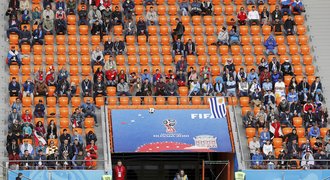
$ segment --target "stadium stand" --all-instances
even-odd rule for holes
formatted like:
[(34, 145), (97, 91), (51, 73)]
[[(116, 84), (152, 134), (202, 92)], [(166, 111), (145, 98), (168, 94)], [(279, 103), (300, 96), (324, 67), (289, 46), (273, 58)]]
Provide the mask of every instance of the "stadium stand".
[[(128, 106), (133, 109), (140, 105), (157, 105), (161, 107), (174, 109), (178, 106), (186, 109), (193, 107), (205, 108), (208, 104), (207, 96), (227, 96), (229, 105), (240, 105), (242, 110), (240, 113), (244, 123), (252, 160), (251, 168), (264, 168), (275, 159), (293, 159), (291, 164), (277, 164), (278, 168), (299, 168), (307, 153), (313, 153), (314, 158), (322, 157), (325, 150), (323, 143), (328, 141), (330, 136), (327, 126), (328, 113), (323, 105), (324, 101), (322, 84), (316, 75), (306, 30), (303, 5), (291, 0), (281, 1), (269, 0), (266, 4), (250, 0), (248, 5), (244, 0), (227, 1), (177, 1), (169, 0), (165, 2), (161, 0), (135, 1), (114, 1), (101, 4), (97, 1), (67, 1), (59, 0), (54, 2), (34, 0), (22, 0), (18, 7), (15, 0), (10, 0), (8, 11), (9, 26), (7, 32), (9, 48), (7, 60), (10, 78), (9, 91), (11, 111), (8, 118), (9, 128), (7, 139), (8, 160), (53, 159), (59, 157), (65, 161), (54, 166), (41, 161), (29, 164), (13, 163), (13, 168), (18, 164), (20, 168), (62, 168), (67, 169), (83, 167), (89, 169), (97, 168), (96, 161), (98, 157), (95, 129), (98, 125), (96, 110), (99, 106), (110, 105), (114, 108)], [(68, 159), (85, 159), (84, 164), (77, 165)], [(323, 164), (315, 164), (314, 168), (320, 168)]]

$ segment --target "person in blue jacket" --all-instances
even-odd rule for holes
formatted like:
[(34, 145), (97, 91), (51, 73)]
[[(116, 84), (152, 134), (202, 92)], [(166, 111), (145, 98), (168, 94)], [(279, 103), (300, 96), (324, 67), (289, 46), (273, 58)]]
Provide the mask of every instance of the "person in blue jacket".
[(304, 6), (300, 0), (295, 0), (295, 1), (291, 3), (292, 9), (294, 13), (302, 14), (300, 13), (305, 12), (305, 10)]
[(256, 78), (257, 81), (259, 81), (259, 77), (257, 73), (256, 73), (254, 68), (253, 67), (250, 71), (250, 72), (247, 77), (247, 80), (250, 85), (255, 78)]
[(287, 96), (287, 101), (290, 103), (294, 103), (292, 102), (298, 101), (298, 94), (293, 88), (291, 89), (290, 90), (290, 91)]
[(270, 134), (268, 130), (266, 130), (268, 129), (264, 127), (262, 132), (260, 134), (260, 145), (261, 147), (265, 144), (267, 140), (270, 140)]
[(256, 152), (252, 157), (252, 168), (258, 169), (262, 168), (263, 164), (263, 157), (260, 153), (260, 149), (257, 149)]
[(309, 133), (308, 134), (309, 138), (314, 138), (312, 137), (318, 138), (320, 135), (320, 129), (315, 122), (312, 128), (311, 126)]
[(266, 54), (269, 55), (270, 55), (270, 53), (275, 55), (276, 53), (277, 55), (277, 51), (276, 48), (277, 44), (275, 39), (271, 34), (266, 41), (265, 40), (264, 44), (266, 48)]

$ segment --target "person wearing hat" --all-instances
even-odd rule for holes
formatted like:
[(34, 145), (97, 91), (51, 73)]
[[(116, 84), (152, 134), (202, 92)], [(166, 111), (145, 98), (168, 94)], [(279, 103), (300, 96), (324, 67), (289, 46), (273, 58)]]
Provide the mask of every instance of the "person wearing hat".
[(45, 107), (42, 100), (41, 99), (37, 102), (39, 103), (35, 106), (34, 114), (35, 118), (44, 118), (45, 112)]
[(19, 39), (19, 48), (20, 46), (20, 49), (22, 44), (26, 44), (31, 45), (31, 38), (32, 36), (30, 31), (28, 30), (26, 24), (25, 26), (24, 24), (23, 29), (20, 34)]
[(55, 20), (55, 30), (57, 35), (64, 34), (66, 34), (67, 28), (67, 24), (62, 14), (59, 14), (58, 17), (59, 18)]

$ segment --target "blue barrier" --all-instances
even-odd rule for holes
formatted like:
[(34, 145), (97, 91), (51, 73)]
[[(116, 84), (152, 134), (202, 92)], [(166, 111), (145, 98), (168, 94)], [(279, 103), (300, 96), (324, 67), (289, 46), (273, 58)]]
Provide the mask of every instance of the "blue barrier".
[(18, 170), (17, 171), (9, 172), (8, 175), (8, 180), (15, 180), (17, 176), (18, 173), (22, 173), (24, 176), (29, 178), (32, 180), (49, 180), (47, 179), (57, 180), (101, 180), (103, 175), (106, 173), (102, 170), (20, 170), (22, 171)]
[(147, 110), (112, 110), (111, 114), (114, 144), (114, 151), (117, 152), (231, 152), (232, 150), (227, 121), (226, 118), (214, 119), (216, 118), (211, 117), (210, 110), (155, 110), (152, 114)]
[(330, 175), (330, 170), (243, 170), (246, 174), (246, 180), (322, 180), (329, 179)]

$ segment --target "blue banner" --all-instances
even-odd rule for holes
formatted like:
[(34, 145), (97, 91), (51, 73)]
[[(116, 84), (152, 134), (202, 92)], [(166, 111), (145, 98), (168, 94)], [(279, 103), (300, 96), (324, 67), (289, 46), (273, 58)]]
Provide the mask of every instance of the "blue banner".
[(322, 180), (329, 179), (330, 175), (330, 170), (243, 170), (246, 174), (246, 180), (257, 180), (255, 179), (262, 180)]
[(194, 110), (156, 110), (154, 112), (147, 110), (112, 110), (111, 112), (114, 148), (114, 152), (232, 152), (231, 142), (228, 130), (228, 126), (226, 118), (214, 119), (216, 118), (211, 117), (210, 110), (202, 110), (198, 109)]
[[(101, 180), (103, 175), (104, 175), (104, 170), (20, 170), (22, 171), (16, 170), (18, 171), (12, 171), (14, 172), (9, 171), (8, 176), (8, 180), (15, 180), (16, 178), (18, 173), (22, 173), (24, 176), (29, 178), (32, 180), (49, 180), (47, 179), (56, 180), (92, 180), (90, 179), (97, 180)], [(27, 178), (23, 178), (24, 180)]]

